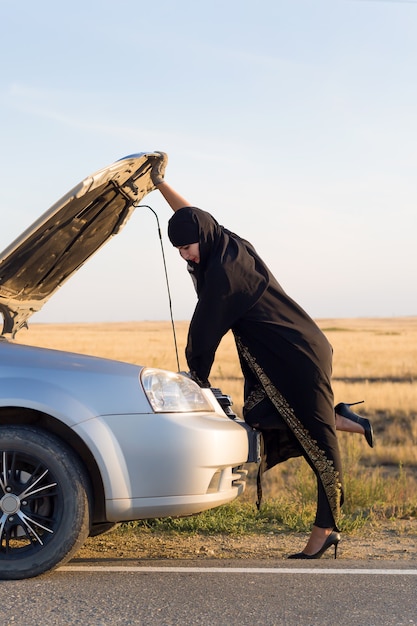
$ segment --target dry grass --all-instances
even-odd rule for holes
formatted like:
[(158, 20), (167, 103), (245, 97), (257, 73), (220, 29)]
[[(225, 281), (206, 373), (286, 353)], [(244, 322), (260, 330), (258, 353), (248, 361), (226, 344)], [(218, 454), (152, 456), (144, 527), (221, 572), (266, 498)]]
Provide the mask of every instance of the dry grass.
[[(373, 449), (368, 448), (363, 437), (341, 434), (340, 440), (346, 468), (353, 463), (364, 468), (395, 468), (398, 472), (400, 467), (413, 471), (417, 464), (417, 317), (387, 319), (327, 319), (318, 321), (334, 348), (334, 381), (335, 401), (353, 402), (364, 399), (365, 403), (358, 411), (372, 419), (376, 433), (377, 446)], [(67, 324), (34, 325), (18, 334), (17, 341), (34, 345), (67, 350), (169, 369), (177, 370), (177, 365), (171, 326), (170, 322), (133, 322), (128, 323)], [(241, 415), (243, 381), (232, 336), (230, 332), (223, 340), (219, 348), (210, 378), (212, 385), (220, 387), (233, 397), (235, 411)], [(282, 490), (284, 482), (288, 486), (288, 465), (284, 465), (268, 473), (266, 484), (267, 493), (276, 493)], [(181, 369), (186, 369), (184, 354), (188, 322), (178, 322), (176, 327)]]
[(415, 380), (417, 376), (417, 317), (405, 317), (403, 318), (391, 318), (340, 320), (320, 320), (320, 326), (328, 337), (334, 349), (334, 377), (339, 378), (387, 378)]
[[(319, 324), (329, 339), (334, 349), (334, 381), (335, 401), (353, 401), (365, 399), (367, 404), (360, 408), (370, 415), (381, 413), (395, 420), (396, 416), (415, 415), (417, 407), (417, 317), (385, 319), (319, 320)], [(28, 331), (22, 330), (17, 336), (17, 342), (72, 351), (169, 369), (176, 370), (177, 366), (171, 322), (132, 322), (125, 323), (69, 324), (33, 324)], [(240, 411), (242, 400), (242, 377), (232, 336), (230, 332), (224, 338), (218, 350), (211, 374), (211, 384), (220, 386), (234, 398), (236, 407)], [(177, 322), (176, 331), (181, 369), (186, 369), (184, 354), (188, 322)], [(415, 438), (417, 427), (413, 425), (410, 430)]]
[[(379, 319), (326, 319), (317, 321), (334, 348), (334, 379), (367, 380), (399, 380), (411, 382), (417, 378), (417, 317)], [(171, 322), (123, 322), (119, 323), (74, 324), (32, 324), (28, 331), (22, 330), (17, 336), (17, 341), (34, 345), (43, 345), (54, 348), (72, 350), (139, 363), (147, 363), (153, 358), (160, 367), (176, 367)], [(221, 343), (212, 373), (213, 377), (230, 378), (241, 376), (232, 337), (229, 332)], [(185, 346), (188, 322), (176, 322), (176, 332), (182, 361), (184, 366), (183, 350)]]

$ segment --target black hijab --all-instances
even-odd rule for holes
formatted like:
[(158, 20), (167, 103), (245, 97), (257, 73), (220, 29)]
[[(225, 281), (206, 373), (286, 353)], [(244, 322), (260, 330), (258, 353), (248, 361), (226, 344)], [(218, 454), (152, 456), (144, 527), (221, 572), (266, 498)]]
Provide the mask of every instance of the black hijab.
[(180, 246), (198, 242), (200, 250), (200, 264), (188, 262), (188, 268), (194, 279), (198, 300), (189, 328), (186, 355), (191, 374), (201, 384), (208, 384), (208, 378), (217, 348), (222, 338), (259, 299), (267, 288), (270, 278), (269, 271), (251, 244), (220, 225), (209, 213), (194, 207), (185, 207), (178, 210), (169, 221), (168, 234), (173, 245)]

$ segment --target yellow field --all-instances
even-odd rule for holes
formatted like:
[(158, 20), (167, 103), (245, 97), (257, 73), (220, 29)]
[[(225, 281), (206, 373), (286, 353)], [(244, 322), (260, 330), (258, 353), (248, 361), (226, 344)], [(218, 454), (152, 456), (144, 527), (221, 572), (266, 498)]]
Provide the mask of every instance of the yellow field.
[[(352, 402), (365, 399), (365, 404), (357, 411), (374, 419), (374, 426), (381, 446), (372, 451), (365, 449), (364, 455), (380, 462), (389, 459), (394, 462), (405, 460), (417, 466), (417, 317), (385, 319), (326, 319), (317, 321), (334, 348), (333, 366), (335, 402)], [(28, 344), (72, 351), (177, 371), (177, 364), (171, 322), (124, 322), (120, 323), (75, 324), (32, 324), (28, 330), (20, 330), (15, 341)], [(210, 378), (211, 384), (220, 388), (233, 397), (235, 411), (240, 415), (243, 398), (243, 381), (232, 336), (230, 332), (223, 340), (218, 350)], [(187, 369), (184, 356), (184, 349), (187, 336), (188, 322), (177, 322), (175, 326), (180, 363), (180, 369)]]
[[(350, 481), (355, 475), (360, 487), (348, 489), (356, 497), (363, 484), (371, 485), (382, 481), (388, 486), (384, 476), (391, 475), (393, 493), (397, 490), (403, 467), (410, 473), (406, 485), (411, 494), (400, 496), (405, 500), (414, 499), (417, 487), (411, 479), (417, 464), (417, 317), (386, 319), (327, 319), (318, 321), (334, 348), (334, 381), (335, 402), (365, 400), (365, 404), (356, 410), (372, 420), (376, 436), (376, 447), (370, 450), (362, 436), (339, 433), (345, 473)], [(29, 329), (18, 332), (16, 342), (67, 350), (177, 371), (177, 367), (171, 322), (133, 322), (128, 323), (66, 324), (31, 325)], [(220, 345), (210, 378), (211, 383), (233, 397), (235, 412), (241, 415), (243, 382), (232, 335), (228, 334)], [(266, 473), (264, 484), (265, 496), (274, 497), (284, 489), (288, 491), (290, 480), (296, 480), (299, 472), (302, 486), (308, 484), (306, 474), (309, 470), (296, 458)], [(178, 322), (176, 328), (181, 370), (187, 370), (184, 355), (188, 322)], [(254, 489), (248, 489), (249, 498)]]
[[(334, 347), (334, 388), (336, 402), (366, 399), (365, 409), (368, 413), (381, 411), (389, 415), (417, 413), (417, 317), (381, 319), (326, 319), (317, 321)], [(22, 343), (72, 351), (169, 369), (177, 371), (177, 367), (171, 322), (132, 322), (125, 323), (69, 324), (34, 324), (18, 333), (16, 340)], [(242, 403), (242, 378), (232, 335), (229, 333), (223, 340), (219, 348), (210, 378), (213, 385), (220, 386), (233, 396), (237, 407)], [(184, 354), (188, 322), (177, 322), (176, 329), (181, 369), (187, 369)]]

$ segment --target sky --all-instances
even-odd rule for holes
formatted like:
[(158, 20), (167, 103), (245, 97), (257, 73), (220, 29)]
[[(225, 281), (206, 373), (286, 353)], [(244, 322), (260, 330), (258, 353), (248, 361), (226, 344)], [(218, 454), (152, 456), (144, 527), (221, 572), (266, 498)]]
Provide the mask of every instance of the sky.
[[(191, 203), (212, 213), (220, 223), (251, 241), (287, 292), (314, 318), (384, 317), (417, 315), (416, 275), (417, 271), (417, 0), (213, 0), (103, 1), (0, 0), (0, 251), (6, 248), (19, 234), (84, 177), (131, 153), (159, 150), (169, 154), (166, 180)], [(124, 229), (80, 269), (32, 318), (32, 323), (156, 320), (169, 320), (168, 296), (155, 216), (147, 209), (137, 209)], [(162, 233), (174, 318), (187, 321), (192, 314), (196, 298), (183, 262), (166, 237), (166, 227), (171, 211), (156, 190), (144, 199), (157, 213)]]

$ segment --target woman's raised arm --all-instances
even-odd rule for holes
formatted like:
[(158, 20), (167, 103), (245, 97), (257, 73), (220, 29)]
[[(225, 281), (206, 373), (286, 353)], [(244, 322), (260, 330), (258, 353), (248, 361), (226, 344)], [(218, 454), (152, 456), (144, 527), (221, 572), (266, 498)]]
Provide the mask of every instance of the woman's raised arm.
[(161, 193), (174, 212), (184, 207), (191, 206), (190, 203), (171, 187), (164, 181), (163, 181), (156, 186), (156, 187)]

